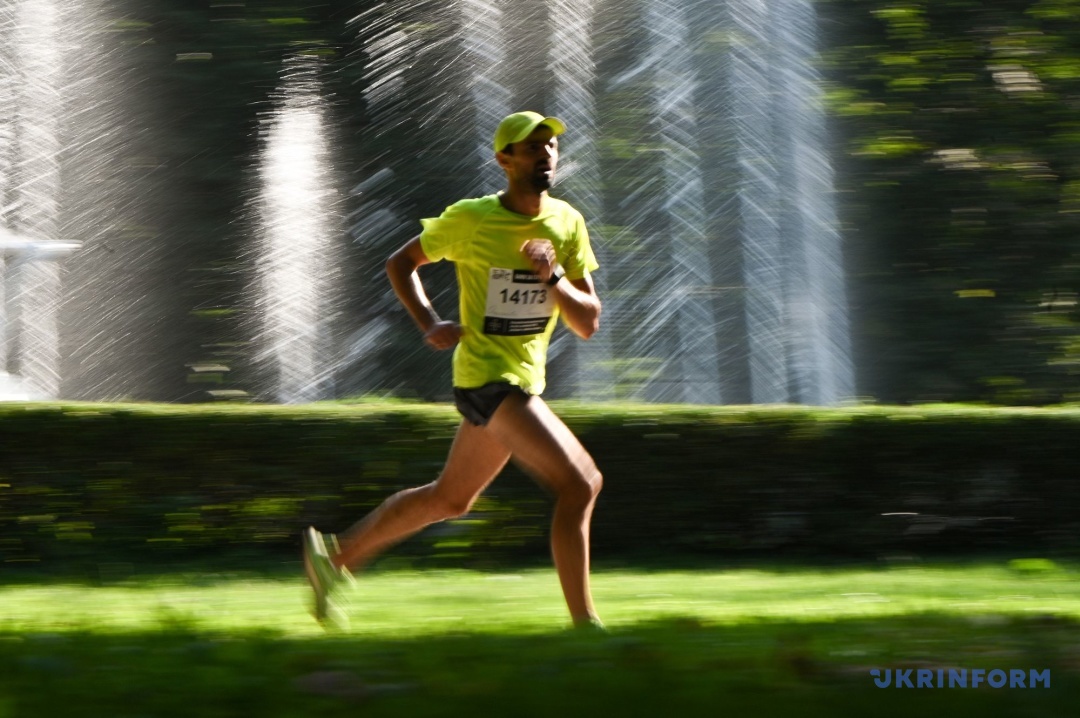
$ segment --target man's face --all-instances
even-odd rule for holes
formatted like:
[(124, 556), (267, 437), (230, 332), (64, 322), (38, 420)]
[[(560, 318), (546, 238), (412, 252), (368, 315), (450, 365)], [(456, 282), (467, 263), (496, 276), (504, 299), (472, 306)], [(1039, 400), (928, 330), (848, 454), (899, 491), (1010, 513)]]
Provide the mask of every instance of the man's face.
[(524, 181), (530, 183), (538, 192), (550, 189), (554, 181), (558, 156), (558, 139), (549, 127), (541, 125), (524, 140), (510, 146), (510, 151), (498, 153), (499, 164), (505, 170), (510, 181)]

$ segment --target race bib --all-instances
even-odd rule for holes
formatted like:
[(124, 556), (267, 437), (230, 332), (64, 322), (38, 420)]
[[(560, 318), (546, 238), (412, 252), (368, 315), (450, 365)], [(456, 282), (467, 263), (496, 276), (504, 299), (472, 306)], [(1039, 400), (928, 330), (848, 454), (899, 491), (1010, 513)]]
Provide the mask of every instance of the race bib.
[(556, 305), (547, 285), (541, 282), (538, 275), (528, 270), (515, 270), (492, 267), (489, 273), (484, 325), (484, 333), (489, 335), (518, 336), (543, 333)]

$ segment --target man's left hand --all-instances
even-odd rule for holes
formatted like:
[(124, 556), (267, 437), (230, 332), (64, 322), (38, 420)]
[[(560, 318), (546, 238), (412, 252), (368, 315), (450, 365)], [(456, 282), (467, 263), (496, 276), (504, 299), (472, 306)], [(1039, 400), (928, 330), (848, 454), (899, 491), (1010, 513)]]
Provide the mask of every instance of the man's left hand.
[(545, 239), (532, 239), (522, 244), (521, 251), (530, 263), (542, 282), (547, 282), (551, 277), (557, 265), (556, 253), (551, 242)]

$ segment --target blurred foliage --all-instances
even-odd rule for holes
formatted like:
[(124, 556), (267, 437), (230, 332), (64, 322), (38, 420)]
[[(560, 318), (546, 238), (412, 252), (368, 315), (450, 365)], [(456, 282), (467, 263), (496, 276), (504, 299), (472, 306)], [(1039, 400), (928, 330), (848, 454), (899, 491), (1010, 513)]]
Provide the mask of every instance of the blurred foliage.
[(1080, 5), (1072, 2), (870, 2), (863, 0), (822, 0), (818, 5), (824, 19), (823, 67), (828, 77), (825, 93), (835, 129), (842, 208), (845, 217), (861, 392), (884, 401), (976, 400), (1010, 404), (1041, 404), (1076, 399), (1080, 388), (1077, 293), (1080, 282), (1080, 238), (1075, 196), (1080, 167), (1076, 112), (1080, 91)]
[[(556, 407), (596, 459), (606, 481), (593, 523), (596, 557), (612, 558), (661, 551), (668, 554), (874, 557), (896, 551), (1074, 550), (1080, 546), (1073, 452), (1080, 410), (957, 407), (857, 407), (829, 410), (788, 407), (735, 408), (623, 405), (600, 408), (571, 403)], [(344, 530), (394, 491), (436, 479), (459, 420), (451, 406), (372, 404), (298, 408), (217, 405), (200, 407), (83, 404), (3, 405), (0, 412), (0, 557), (6, 563), (202, 559), (224, 555), (292, 556), (299, 531), (311, 522), (325, 530)], [(550, 509), (545, 494), (511, 468), (464, 518), (432, 527), (394, 554), (484, 565), (513, 558), (545, 555)]]

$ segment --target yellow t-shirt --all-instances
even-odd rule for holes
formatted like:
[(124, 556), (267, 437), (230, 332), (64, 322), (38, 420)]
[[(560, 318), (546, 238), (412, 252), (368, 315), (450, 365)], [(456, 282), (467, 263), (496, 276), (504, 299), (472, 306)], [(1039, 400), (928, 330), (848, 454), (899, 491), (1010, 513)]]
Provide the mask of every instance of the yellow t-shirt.
[(505, 381), (535, 395), (544, 391), (546, 351), (559, 314), (551, 288), (539, 281), (519, 248), (529, 239), (549, 239), (568, 279), (579, 279), (598, 267), (590, 245), (583, 217), (566, 202), (545, 196), (540, 214), (532, 218), (504, 209), (497, 194), (479, 198), (462, 200), (447, 208), (441, 217), (421, 220), (423, 229), (419, 239), (426, 257), (433, 262), (445, 259), (454, 262), (459, 286), (461, 323), (464, 331), (453, 357), (453, 384), (460, 388), (475, 388), (488, 383)]

